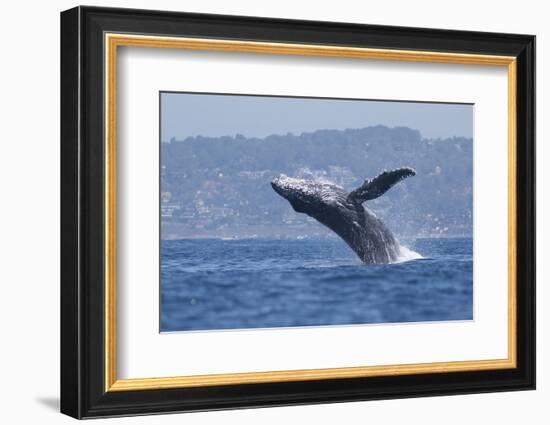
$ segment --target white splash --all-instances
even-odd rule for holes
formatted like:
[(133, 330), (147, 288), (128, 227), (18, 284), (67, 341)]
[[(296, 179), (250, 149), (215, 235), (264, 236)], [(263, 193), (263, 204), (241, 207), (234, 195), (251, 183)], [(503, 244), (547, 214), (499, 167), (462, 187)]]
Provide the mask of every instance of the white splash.
[(424, 258), (422, 255), (406, 247), (407, 246), (400, 245), (399, 248), (399, 256), (397, 260), (392, 263), (401, 263), (409, 261), (411, 261)]

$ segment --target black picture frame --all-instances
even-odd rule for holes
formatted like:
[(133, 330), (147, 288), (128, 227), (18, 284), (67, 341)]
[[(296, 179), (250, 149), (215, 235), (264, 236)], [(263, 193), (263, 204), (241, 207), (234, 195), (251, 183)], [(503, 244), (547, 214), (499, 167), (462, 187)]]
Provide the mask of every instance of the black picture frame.
[[(246, 17), (90, 7), (77, 7), (61, 13), (61, 412), (76, 418), (81, 418), (290, 405), (535, 389), (535, 37), (530, 35), (474, 32)], [(113, 392), (105, 391), (104, 257), (104, 201), (105, 173), (103, 136), (104, 132), (104, 36), (105, 32), (150, 34), (159, 35), (355, 47), (514, 56), (517, 61), (517, 231), (517, 367), (512, 369), (301, 381)]]

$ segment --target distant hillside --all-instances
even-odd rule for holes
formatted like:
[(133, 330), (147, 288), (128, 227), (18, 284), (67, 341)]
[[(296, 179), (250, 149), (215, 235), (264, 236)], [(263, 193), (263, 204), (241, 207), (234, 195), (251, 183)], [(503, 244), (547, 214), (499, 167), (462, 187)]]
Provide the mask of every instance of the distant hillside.
[(333, 236), (315, 221), (293, 211), (287, 202), (275, 194), (269, 184), (272, 178), (282, 173), (290, 176), (327, 179), (348, 189), (356, 188), (366, 178), (373, 177), (383, 170), (401, 166), (410, 166), (416, 169), (418, 175), (399, 184), (382, 197), (365, 204), (386, 222), (395, 233), (402, 237), (472, 235), (472, 140), (463, 138), (430, 140), (422, 139), (419, 132), (405, 127), (393, 128), (376, 126), (359, 129), (340, 130), (323, 130), (297, 135), (275, 135), (260, 139), (241, 136), (212, 138), (197, 137), (161, 144), (161, 205), (163, 238), (198, 237), (263, 237), (308, 237)]

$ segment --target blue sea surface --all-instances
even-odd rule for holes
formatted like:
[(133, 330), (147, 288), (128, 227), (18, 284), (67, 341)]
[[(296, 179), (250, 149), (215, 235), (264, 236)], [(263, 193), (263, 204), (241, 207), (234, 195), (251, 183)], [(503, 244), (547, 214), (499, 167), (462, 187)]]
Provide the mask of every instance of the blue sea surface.
[(362, 264), (348, 246), (339, 239), (269, 240), (264, 239), (222, 240), (214, 239), (162, 240), (161, 245), (161, 301), (160, 328), (162, 332), (175, 331), (256, 328), (458, 320), (471, 320), (473, 315), (472, 238), (425, 238), (403, 244), (423, 257), (394, 264), (368, 266)]

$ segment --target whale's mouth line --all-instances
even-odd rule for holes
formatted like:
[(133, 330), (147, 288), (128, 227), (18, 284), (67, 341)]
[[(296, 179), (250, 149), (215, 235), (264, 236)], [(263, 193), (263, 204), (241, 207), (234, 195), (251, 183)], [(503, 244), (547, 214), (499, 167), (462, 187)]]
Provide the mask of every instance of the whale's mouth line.
[(277, 184), (275, 180), (270, 183), (274, 191), (280, 195), (284, 197), (285, 197), (285, 195), (283, 189)]

